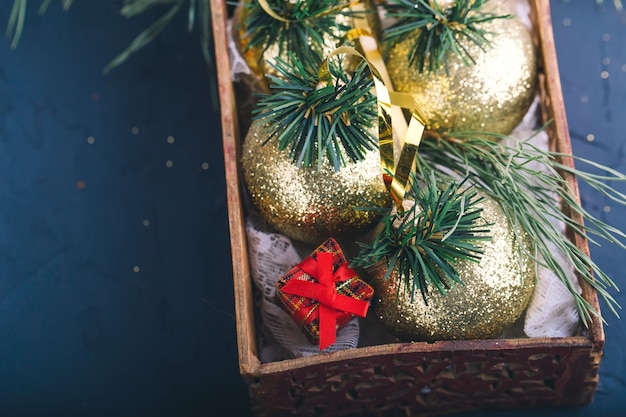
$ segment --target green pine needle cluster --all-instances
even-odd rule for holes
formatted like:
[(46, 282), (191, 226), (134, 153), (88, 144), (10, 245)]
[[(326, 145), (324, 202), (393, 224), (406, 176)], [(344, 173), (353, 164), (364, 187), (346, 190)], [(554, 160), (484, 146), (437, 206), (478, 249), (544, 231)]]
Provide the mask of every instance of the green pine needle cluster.
[(437, 72), (442, 66), (446, 67), (448, 54), (458, 54), (466, 65), (475, 64), (474, 59), (462, 43), (467, 40), (483, 48), (488, 47), (490, 43), (487, 37), (488, 32), (483, 28), (484, 24), (495, 19), (512, 17), (508, 15), (498, 15), (481, 11), (483, 6), (489, 0), (456, 0), (450, 7), (442, 8), (436, 0), (389, 0), (385, 6), (386, 15), (396, 22), (384, 31), (384, 42), (389, 45), (402, 39), (418, 30), (418, 35), (416, 41), (409, 50), (408, 60), (410, 65), (417, 65), (419, 71)]
[[(414, 294), (419, 290), (426, 304), (429, 291), (433, 288), (443, 294), (456, 285), (464, 285), (454, 264), (461, 260), (479, 262), (483, 252), (479, 242), (489, 240), (489, 225), (481, 218), (482, 208), (480, 204), (484, 197), (478, 195), (477, 191), (471, 187), (465, 186), (465, 181), (458, 182), (438, 179), (433, 170), (423, 183), (413, 175), (411, 185), (405, 197), (405, 201), (415, 201), (411, 208), (385, 215), (382, 221), (382, 228), (371, 245), (362, 245), (362, 251), (351, 261), (352, 266), (370, 267), (383, 261), (388, 267), (383, 279), (387, 280), (395, 269), (399, 281), (398, 292), (403, 288), (410, 294), (412, 303)], [(375, 209), (387, 212), (388, 208), (375, 207)]]
[(346, 157), (353, 162), (362, 160), (368, 151), (377, 149), (378, 139), (372, 128), (378, 117), (371, 73), (368, 65), (364, 60), (357, 66), (351, 76), (341, 67), (343, 54), (329, 60), (329, 67), (333, 80), (328, 83), (320, 79), (318, 72), (321, 63), (312, 56), (303, 61), (289, 53), (290, 62), (277, 58), (274, 66), (279, 76), (267, 75), (271, 82), (269, 94), (258, 94), (259, 99), (257, 107), (253, 113), (255, 119), (263, 119), (268, 128), (266, 143), (275, 142), (281, 151), (287, 149), (293, 161), (297, 166), (316, 167), (320, 169), (325, 158), (329, 159), (336, 171), (346, 164)]
[[(418, 166), (439, 167), (435, 172), (440, 180), (447, 180), (457, 175), (466, 176), (479, 189), (496, 199), (502, 205), (509, 222), (532, 236), (535, 247), (536, 263), (552, 271), (573, 295), (583, 323), (587, 325), (594, 314), (600, 317), (599, 312), (570, 284), (567, 271), (558, 262), (558, 253), (564, 256), (577, 274), (593, 288), (616, 316), (619, 305), (607, 290), (619, 290), (610, 277), (599, 268), (582, 249), (578, 247), (564, 234), (558, 225), (566, 225), (575, 233), (585, 237), (590, 242), (596, 244), (599, 237), (626, 250), (626, 234), (604, 223), (585, 210), (575, 198), (562, 173), (574, 175), (578, 180), (586, 183), (619, 204), (626, 205), (626, 195), (615, 190), (607, 183), (626, 180), (626, 175), (585, 159), (543, 150), (526, 141), (520, 141), (512, 146), (487, 139), (488, 134), (482, 133), (455, 133), (444, 137), (434, 133), (423, 140), (418, 157)], [(564, 158), (573, 158), (579, 163), (588, 165), (600, 170), (603, 174), (593, 174), (570, 167), (560, 162)], [(567, 215), (569, 211), (581, 214), (583, 222), (576, 221)], [(498, 135), (492, 135), (497, 139), (504, 138)]]
[[(208, 64), (212, 66), (212, 35), (210, 6), (208, 1), (200, 0), (123, 0), (120, 12), (121, 16), (128, 19), (139, 15), (155, 7), (167, 7), (164, 13), (155, 21), (135, 37), (124, 51), (110, 61), (103, 70), (105, 74), (122, 64), (132, 55), (151, 42), (171, 23), (174, 18), (183, 8), (184, 4), (188, 2), (188, 31), (192, 31), (198, 20), (200, 25), (202, 51)], [(12, 38), (11, 46), (15, 48), (18, 44), (24, 29), (28, 0), (14, 0), (7, 26), (6, 36)], [(39, 14), (44, 14), (53, 0), (42, 0), (39, 9)], [(64, 10), (69, 9), (74, 0), (59, 0)]]
[[(23, 31), (26, 17), (27, 5), (27, 0), (14, 0), (14, 1), (7, 24), (7, 29), (5, 35), (12, 38), (11, 47), (13, 48), (17, 47), (20, 38)], [(51, 4), (52, 0), (42, 0), (39, 9), (39, 14), (44, 14), (50, 4)], [(71, 6), (73, 0), (61, 0), (63, 9), (66, 10)]]
[(289, 21), (281, 21), (266, 13), (256, 0), (243, 4), (247, 11), (247, 18), (245, 23), (246, 31), (243, 36), (247, 39), (246, 49), (259, 49), (264, 52), (273, 45), (277, 45), (279, 49), (277, 55), (284, 56), (288, 50), (298, 57), (313, 53), (317, 54), (321, 57), (324, 52), (320, 47), (327, 43), (329, 39), (334, 39), (338, 45), (343, 36), (352, 27), (341, 23), (337, 16), (352, 16), (364, 12), (355, 12), (349, 8), (350, 2), (343, 0), (319, 0), (315, 1), (301, 0), (292, 1), (274, 0), (267, 0), (268, 5), (274, 13)]

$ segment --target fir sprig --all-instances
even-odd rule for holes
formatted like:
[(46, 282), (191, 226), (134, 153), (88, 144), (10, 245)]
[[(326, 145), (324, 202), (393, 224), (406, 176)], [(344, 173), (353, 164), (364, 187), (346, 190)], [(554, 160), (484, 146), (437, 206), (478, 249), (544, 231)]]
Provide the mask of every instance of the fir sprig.
[[(185, 2), (189, 2), (187, 14), (187, 28), (190, 33), (198, 20), (200, 23), (202, 51), (207, 62), (211, 67), (213, 63), (211, 48), (212, 42), (210, 8), (208, 1), (186, 0), (123, 0), (119, 15), (128, 19), (139, 15), (155, 7), (169, 6), (163, 14), (134, 38), (127, 48), (109, 62), (102, 72), (106, 73), (125, 62), (129, 57), (154, 40), (173, 20), (180, 11)], [(18, 44), (24, 28), (28, 0), (14, 0), (5, 35), (12, 38), (11, 46), (15, 48)], [(38, 12), (44, 14), (53, 0), (42, 0)], [(74, 0), (59, 0), (64, 10), (68, 10), (72, 4)]]
[[(411, 185), (404, 199), (415, 203), (403, 211), (395, 211), (383, 217), (382, 228), (371, 245), (362, 245), (362, 251), (351, 261), (352, 266), (370, 267), (380, 262), (385, 262), (387, 269), (383, 279), (388, 280), (393, 270), (397, 271), (398, 291), (403, 288), (410, 294), (412, 303), (414, 294), (419, 290), (426, 304), (429, 291), (433, 288), (444, 295), (452, 286), (463, 284), (455, 265), (460, 260), (479, 262), (484, 249), (478, 243), (490, 239), (488, 225), (481, 216), (482, 208), (480, 204), (484, 197), (478, 195), (477, 191), (471, 187), (465, 187), (465, 181), (458, 182), (446, 180), (447, 186), (439, 186), (444, 183), (432, 172), (423, 183), (413, 176)], [(382, 211), (388, 211), (388, 208), (377, 208)]]
[[(468, 176), (478, 189), (482, 190), (500, 202), (508, 219), (518, 234), (523, 231), (533, 237), (536, 264), (551, 270), (572, 294), (583, 323), (588, 326), (593, 314), (601, 318), (599, 313), (571, 284), (567, 272), (558, 261), (559, 254), (563, 255), (576, 272), (594, 289), (616, 316), (619, 305), (607, 290), (611, 289), (618, 290), (615, 284), (582, 249), (576, 246), (559, 228), (559, 224), (569, 226), (574, 232), (587, 238), (590, 243), (597, 243), (595, 238), (600, 238), (626, 249), (626, 234), (594, 217), (577, 202), (567, 182), (559, 172), (570, 173), (620, 204), (626, 205), (626, 196), (607, 185), (607, 181), (626, 181), (626, 175), (583, 158), (573, 157), (577, 161), (601, 169), (604, 174), (593, 174), (559, 163), (561, 157), (572, 158), (572, 156), (543, 150), (527, 141), (519, 141), (513, 147), (488, 139), (488, 133), (475, 133), (457, 133), (444, 136), (432, 133), (422, 143), (418, 157), (418, 165), (443, 168), (435, 171), (440, 179), (449, 179), (455, 175)], [(582, 216), (583, 222), (575, 221), (559, 208), (561, 204)], [(492, 138), (504, 138), (499, 135), (491, 134)]]
[[(18, 45), (23, 30), (26, 17), (27, 5), (27, 0), (14, 0), (13, 4), (7, 25), (5, 36), (12, 38), (11, 47), (14, 48)], [(50, 4), (52, 0), (43, 0), (39, 8), (39, 14), (43, 14)], [(72, 3), (72, 0), (62, 0), (62, 6), (64, 10), (68, 10)]]
[(246, 30), (244, 36), (247, 40), (244, 50), (259, 49), (264, 52), (273, 45), (278, 45), (278, 56), (284, 56), (288, 50), (298, 57), (314, 53), (321, 57), (324, 52), (323, 44), (332, 38), (338, 45), (344, 34), (352, 28), (336, 16), (352, 16), (363, 13), (349, 8), (350, 2), (343, 0), (320, 0), (314, 1), (302, 0), (290, 1), (268, 0), (267, 4), (275, 14), (285, 19), (285, 21), (279, 20), (265, 12), (255, 0), (243, 5), (247, 9)]
[(417, 65), (420, 73), (426, 69), (430, 72), (437, 72), (442, 66), (446, 67), (448, 54), (458, 54), (466, 65), (475, 64), (474, 59), (463, 42), (467, 40), (483, 49), (489, 46), (488, 31), (483, 28), (484, 24), (495, 19), (512, 17), (508, 15), (499, 15), (482, 11), (482, 7), (489, 0), (456, 0), (448, 7), (439, 6), (440, 0), (389, 0), (386, 4), (385, 8), (387, 16), (396, 22), (384, 31), (384, 43), (391, 44), (403, 39), (408, 35), (418, 31), (415, 43), (410, 47), (407, 59), (410, 65)]
[(344, 154), (352, 163), (364, 159), (367, 152), (376, 149), (378, 140), (372, 129), (377, 118), (376, 98), (373, 92), (373, 82), (369, 67), (363, 60), (351, 75), (342, 69), (341, 62), (343, 55), (338, 55), (329, 60), (329, 68), (334, 80), (328, 83), (321, 79), (318, 70), (321, 63), (313, 55), (302, 61), (289, 52), (289, 63), (278, 57), (273, 65), (279, 76), (267, 76), (272, 81), (269, 94), (258, 94), (259, 99), (257, 107), (253, 112), (255, 119), (263, 119), (268, 128), (265, 143), (275, 142), (280, 150), (288, 149), (289, 155), (297, 166), (315, 166), (320, 169), (326, 156), (330, 161), (336, 171), (347, 163)]

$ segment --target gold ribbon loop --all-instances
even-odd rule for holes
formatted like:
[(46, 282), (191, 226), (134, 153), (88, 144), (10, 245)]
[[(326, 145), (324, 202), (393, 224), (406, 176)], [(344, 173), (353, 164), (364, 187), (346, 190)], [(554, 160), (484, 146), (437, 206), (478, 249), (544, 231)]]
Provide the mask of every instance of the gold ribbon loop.
[[(410, 178), (411, 172), (415, 172), (415, 157), (425, 129), (426, 119), (418, 108), (412, 95), (393, 91), (386, 87), (385, 80), (389, 84), (388, 77), (383, 78), (381, 72), (387, 75), (383, 60), (372, 53), (368, 52), (375, 50), (362, 48), (364, 50), (363, 54), (351, 47), (341, 45), (328, 55), (318, 70), (318, 74), (321, 82), (331, 82), (332, 78), (329, 67), (329, 58), (341, 54), (347, 54), (361, 58), (370, 67), (376, 92), (378, 107), (378, 124), (379, 150), (381, 161), (381, 166), (386, 185), (399, 211), (405, 211), (402, 204)], [(367, 36), (376, 42), (365, 29), (355, 29), (349, 33), (346, 39), (353, 42), (363, 36)], [(397, 163), (394, 157), (394, 141), (392, 120), (394, 125), (399, 125), (401, 129), (396, 129), (397, 136), (401, 150)], [(408, 127), (400, 108), (408, 109), (411, 115)]]

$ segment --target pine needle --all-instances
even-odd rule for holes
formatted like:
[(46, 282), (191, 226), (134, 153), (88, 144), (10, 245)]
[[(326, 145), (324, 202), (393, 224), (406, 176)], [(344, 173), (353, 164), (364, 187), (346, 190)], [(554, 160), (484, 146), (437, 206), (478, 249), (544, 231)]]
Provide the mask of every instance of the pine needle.
[(300, 58), (306, 55), (315, 54), (322, 59), (327, 51), (326, 43), (333, 38), (338, 46), (344, 35), (352, 28), (337, 18), (364, 14), (350, 9), (350, 1), (342, 0), (319, 0), (315, 1), (301, 0), (290, 1), (276, 0), (268, 0), (268, 5), (275, 14), (287, 21), (278, 20), (269, 14), (259, 5), (258, 1), (252, 1), (243, 5), (247, 8), (247, 20), (241, 23), (246, 27), (246, 32), (242, 37), (246, 39), (246, 50), (253, 49), (258, 49), (264, 52), (270, 47), (277, 46), (279, 56), (286, 56), (288, 51)]
[(345, 156), (352, 162), (363, 160), (367, 152), (378, 148), (378, 139), (371, 129), (379, 118), (376, 109), (376, 98), (373, 93), (373, 82), (367, 62), (361, 62), (356, 68), (353, 74), (349, 75), (341, 66), (343, 55), (338, 55), (329, 61), (329, 68), (334, 78), (333, 82), (327, 84), (321, 80), (318, 72), (321, 62), (312, 54), (303, 61), (288, 53), (289, 63), (278, 57), (273, 65), (279, 76), (267, 76), (271, 81), (270, 94), (258, 94), (259, 99), (257, 107), (253, 112), (255, 119), (263, 119), (268, 128), (265, 144), (272, 142), (282, 151), (288, 149), (290, 158), (298, 166), (321, 168), (325, 158), (331, 161), (336, 171), (346, 164)]
[[(587, 326), (593, 315), (600, 317), (600, 313), (571, 286), (567, 273), (557, 261), (558, 255), (554, 250), (564, 256), (583, 280), (592, 287), (616, 316), (620, 307), (608, 290), (619, 290), (613, 281), (591, 260), (587, 254), (568, 239), (559, 228), (559, 224), (568, 225), (573, 232), (586, 238), (593, 244), (597, 244), (596, 238), (615, 244), (626, 250), (626, 234), (596, 218), (582, 207), (573, 197), (573, 192), (559, 172), (570, 173), (619, 204), (626, 205), (626, 195), (616, 191), (606, 184), (607, 181), (626, 181), (626, 175), (585, 159), (573, 157), (578, 161), (602, 170), (604, 174), (591, 174), (579, 169), (571, 168), (559, 162), (560, 158), (573, 156), (543, 150), (526, 141), (520, 141), (514, 146), (507, 146), (499, 142), (486, 139), (484, 132), (469, 133), (465, 132), (443, 136), (433, 133), (431, 138), (423, 140), (418, 155), (419, 165), (443, 168), (435, 171), (441, 179), (449, 179), (456, 175), (467, 176), (476, 186), (500, 202), (511, 225), (522, 230), (533, 237), (537, 255), (537, 264), (551, 270), (572, 294), (583, 322)], [(583, 223), (576, 222), (561, 210), (558, 204), (562, 204), (583, 217)], [(532, 166), (538, 163), (539, 169)]]
[(383, 280), (389, 279), (393, 270), (397, 271), (398, 291), (404, 288), (413, 296), (417, 289), (421, 293), (423, 302), (427, 304), (427, 296), (432, 289), (444, 294), (455, 285), (464, 285), (458, 271), (455, 266), (459, 260), (480, 261), (483, 251), (480, 242), (490, 240), (489, 225), (481, 218), (482, 210), (480, 204), (483, 199), (472, 186), (466, 186), (464, 181), (459, 182), (438, 178), (435, 173), (426, 168), (422, 182), (413, 174), (410, 188), (405, 195), (405, 201), (414, 201), (415, 204), (401, 212), (388, 213), (388, 207), (360, 208), (370, 210), (377, 210), (383, 213), (382, 228), (371, 245), (360, 244), (362, 249), (350, 264), (353, 266), (370, 267), (384, 261), (387, 267)]
[[(171, 7), (152, 24), (135, 37), (129, 46), (116, 57), (104, 68), (103, 72), (107, 73), (112, 69), (122, 64), (125, 60), (155, 39), (173, 19), (185, 2), (189, 1), (187, 29), (191, 32), (195, 26), (196, 19), (200, 21), (201, 41), (202, 52), (209, 67), (213, 66), (213, 59), (211, 55), (211, 46), (212, 38), (211, 27), (210, 6), (208, 1), (186, 0), (123, 0), (120, 14), (128, 19), (139, 15), (157, 6), (171, 5)], [(25, 22), (27, 6), (27, 0), (14, 0), (12, 9), (7, 24), (6, 37), (12, 37), (11, 47), (16, 49), (23, 31)], [(41, 16), (47, 11), (53, 0), (42, 0), (38, 12)], [(67, 10), (71, 7), (73, 0), (60, 0), (63, 9)], [(214, 108), (218, 106), (213, 93)]]
[[(112, 69), (118, 66), (127, 60), (129, 56), (133, 54), (154, 40), (168, 25), (178, 12), (183, 4), (187, 0), (177, 0), (175, 4), (165, 13), (151, 25), (139, 34), (123, 52), (116, 57), (104, 68), (103, 73), (106, 74)], [(154, 3), (154, 1), (146, 0), (136, 0), (126, 4), (122, 10), (122, 14), (127, 13), (127, 16), (133, 16), (136, 11), (132, 6), (135, 5), (135, 7), (143, 12), (149, 5), (148, 3)]]
[(486, 35), (489, 33), (482, 26), (495, 19), (510, 18), (510, 15), (497, 15), (481, 11), (482, 6), (489, 0), (457, 0), (450, 7), (444, 8), (440, 7), (437, 1), (417, 0), (389, 0), (384, 6), (387, 17), (395, 21), (391, 26), (384, 30), (384, 41), (387, 47), (404, 39), (414, 33), (418, 33), (416, 41), (409, 49), (407, 59), (410, 65), (417, 65), (419, 71), (438, 72), (442, 66), (447, 69), (447, 58), (449, 54), (458, 54), (467, 66), (476, 62), (462, 42), (466, 40), (484, 49), (490, 45)]
[(25, 18), (27, 4), (27, 0), (14, 0), (13, 6), (10, 15), (7, 26), (6, 37), (12, 37), (11, 48), (16, 48), (19, 42), (23, 29)]

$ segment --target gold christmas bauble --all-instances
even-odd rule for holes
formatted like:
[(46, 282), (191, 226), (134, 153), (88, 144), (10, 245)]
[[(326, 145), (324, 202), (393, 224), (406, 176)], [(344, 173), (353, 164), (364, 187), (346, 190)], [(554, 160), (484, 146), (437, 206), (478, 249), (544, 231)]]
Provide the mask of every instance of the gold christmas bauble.
[(537, 83), (536, 56), (531, 35), (527, 27), (517, 18), (506, 19), (498, 18), (482, 25), (488, 33), (486, 37), (491, 43), (483, 49), (465, 38), (460, 42), (477, 63), (467, 65), (459, 54), (454, 52), (447, 53), (447, 73), (442, 64), (438, 71), (429, 72), (426, 67), (421, 74), (417, 65), (409, 65), (408, 57), (410, 48), (415, 42), (420, 31), (409, 33), (399, 41), (385, 47), (386, 61), (392, 84), (397, 91), (413, 94), (417, 105), (423, 112), (429, 122), (429, 129), (442, 133), (465, 131), (488, 132), (508, 135), (522, 120), (534, 99)]
[(354, 209), (373, 205), (390, 206), (390, 194), (384, 185), (378, 150), (369, 151), (363, 160), (356, 162), (349, 162), (337, 172), (327, 159), (319, 170), (315, 167), (295, 166), (287, 150), (281, 151), (272, 143), (263, 144), (267, 138), (264, 122), (257, 118), (252, 124), (244, 141), (241, 163), (246, 187), (253, 203), (266, 220), (280, 232), (293, 239), (317, 245), (329, 237), (339, 239), (355, 236), (370, 229), (378, 219), (378, 214), (374, 211)]
[[(282, 45), (279, 37), (274, 37), (268, 45), (259, 45), (249, 46), (256, 32), (250, 30), (249, 19), (253, 6), (260, 13), (260, 7), (258, 0), (246, 0), (235, 8), (233, 19), (233, 35), (236, 46), (251, 70), (258, 77), (264, 81), (267, 74), (275, 76), (280, 75), (272, 65), (279, 56), (284, 62), (289, 62), (288, 53), (294, 53), (298, 59), (303, 58), (298, 54), (316, 55), (322, 59), (326, 58), (328, 54), (345, 42), (348, 31), (357, 28), (365, 30), (370, 34), (378, 39), (380, 35), (381, 25), (373, 0), (364, 0), (350, 4), (340, 0), (335, 2), (336, 6), (336, 11), (331, 8), (322, 10), (322, 16), (333, 16), (332, 23), (327, 21), (321, 24), (301, 23), (293, 21), (287, 22), (276, 20), (270, 26), (279, 27), (284, 26), (285, 31), (289, 25), (300, 24), (309, 32), (304, 38), (297, 36), (289, 36)], [(296, 2), (292, 0), (279, 0), (274, 2), (283, 6), (292, 7)], [(292, 16), (286, 15), (280, 17), (290, 20)], [(311, 5), (300, 7), (304, 9), (316, 4), (311, 1)], [(273, 1), (267, 4), (275, 5)], [(302, 44), (299, 39), (307, 43)], [(312, 32), (317, 33), (313, 37)]]
[(534, 289), (535, 277), (535, 263), (528, 254), (532, 252), (532, 242), (528, 236), (516, 237), (513, 229), (509, 224), (501, 207), (494, 199), (486, 196), (481, 204), (483, 209), (482, 216), (489, 225), (491, 240), (482, 243), (484, 253), (479, 263), (463, 260), (457, 262), (456, 266), (464, 286), (456, 285), (444, 295), (430, 287), (425, 303), (418, 289), (411, 293), (403, 283), (398, 291), (398, 275), (394, 273), (386, 280), (382, 279), (386, 270), (386, 265), (373, 269), (375, 294), (374, 311), (388, 330), (401, 340), (409, 341), (463, 340), (496, 338), (520, 317), (528, 304)]

